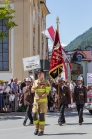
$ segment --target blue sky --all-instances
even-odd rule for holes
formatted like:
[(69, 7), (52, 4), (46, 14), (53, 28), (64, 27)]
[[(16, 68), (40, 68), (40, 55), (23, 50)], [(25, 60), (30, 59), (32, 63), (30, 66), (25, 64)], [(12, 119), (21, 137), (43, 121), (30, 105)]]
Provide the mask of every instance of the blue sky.
[[(59, 30), (60, 32), (61, 43), (67, 44), (71, 42), (73, 40), (78, 36), (85, 32), (87, 30), (91, 27), (92, 27), (92, 0), (46, 0), (46, 4), (50, 12), (50, 13), (47, 17), (46, 19), (47, 21), (46, 25), (47, 23), (47, 28), (51, 26), (52, 25), (56, 30), (56, 17), (59, 16), (60, 20)], [(49, 44), (51, 43), (49, 40)]]

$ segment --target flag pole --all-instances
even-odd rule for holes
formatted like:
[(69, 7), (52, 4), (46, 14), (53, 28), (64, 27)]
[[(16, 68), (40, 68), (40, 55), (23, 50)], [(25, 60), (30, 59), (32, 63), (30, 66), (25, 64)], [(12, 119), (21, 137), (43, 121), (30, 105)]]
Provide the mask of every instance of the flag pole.
[[(58, 86), (58, 109), (60, 106), (60, 94), (59, 83)], [(56, 19), (57, 29), (59, 33), (59, 27), (60, 21), (58, 15)], [(58, 77), (59, 75), (59, 67), (58, 69)]]
[(57, 16), (56, 20), (57, 28), (57, 29), (59, 33), (59, 28), (60, 20), (58, 16)]
[[(58, 109), (60, 106), (60, 94), (59, 83), (58, 86)], [(59, 74), (59, 67), (58, 69), (58, 76)]]

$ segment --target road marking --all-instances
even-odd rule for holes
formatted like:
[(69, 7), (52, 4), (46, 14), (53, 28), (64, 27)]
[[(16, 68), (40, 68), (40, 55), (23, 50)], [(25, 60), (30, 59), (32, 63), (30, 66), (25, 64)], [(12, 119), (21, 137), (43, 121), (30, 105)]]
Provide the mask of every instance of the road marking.
[[(23, 129), (24, 128), (25, 130), (25, 127), (18, 127), (16, 128), (10, 128), (4, 129), (0, 129), (0, 131), (12, 130), (19, 129)], [(26, 128), (28, 128), (27, 126)]]

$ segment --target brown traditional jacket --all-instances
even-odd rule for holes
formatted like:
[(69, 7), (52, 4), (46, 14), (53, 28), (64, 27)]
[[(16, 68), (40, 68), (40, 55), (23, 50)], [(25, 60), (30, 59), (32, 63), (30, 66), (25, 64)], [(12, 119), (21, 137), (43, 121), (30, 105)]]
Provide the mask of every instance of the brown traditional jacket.
[(76, 102), (77, 106), (79, 104), (83, 104), (87, 103), (87, 90), (85, 86), (81, 86), (80, 88), (77, 86), (75, 86), (74, 91), (74, 102)]
[(22, 97), (21, 95), (20, 103), (24, 103), (24, 105), (32, 105), (33, 103), (34, 98), (34, 94), (32, 93), (31, 92), (31, 88), (29, 89), (28, 90), (25, 86), (23, 89)]
[[(53, 82), (52, 86), (57, 89), (57, 92), (60, 92), (59, 93), (59, 98), (60, 104), (66, 104), (68, 101), (68, 104), (71, 104), (71, 100), (70, 89), (66, 86), (64, 84), (63, 88), (63, 90), (61, 86), (57, 87), (59, 86), (57, 85), (54, 83)], [(58, 90), (58, 89), (59, 87), (59, 91)]]

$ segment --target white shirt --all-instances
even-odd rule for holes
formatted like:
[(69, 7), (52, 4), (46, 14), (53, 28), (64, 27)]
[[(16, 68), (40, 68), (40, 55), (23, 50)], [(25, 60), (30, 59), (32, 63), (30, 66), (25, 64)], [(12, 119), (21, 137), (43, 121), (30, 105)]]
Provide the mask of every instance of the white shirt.
[(65, 86), (61, 86), (61, 87), (63, 91), (63, 87)]
[(3, 91), (9, 93), (10, 91), (10, 86), (6, 86), (8, 87)]
[(4, 90), (3, 86), (0, 86), (0, 94), (3, 94), (3, 88)]
[(82, 84), (77, 86), (80, 88), (82, 87)]

